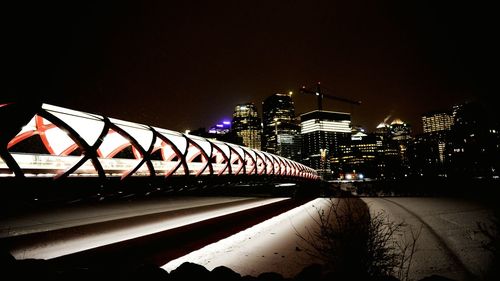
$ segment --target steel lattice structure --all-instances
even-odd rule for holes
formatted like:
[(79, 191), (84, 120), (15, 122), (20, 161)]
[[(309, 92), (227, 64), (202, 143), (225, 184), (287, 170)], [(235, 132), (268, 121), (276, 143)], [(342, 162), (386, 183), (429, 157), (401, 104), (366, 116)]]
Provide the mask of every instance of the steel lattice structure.
[(286, 158), (234, 144), (217, 141), (164, 129), (83, 112), (47, 104), (43, 104), (18, 112), (21, 107), (16, 104), (5, 104), (0, 106), (1, 119), (12, 118), (8, 126), (0, 127), (0, 176), (9, 177), (52, 177), (56, 179), (76, 176), (109, 178), (148, 177), (207, 176), (246, 175), (270, 175), (282, 177), (292, 177), (315, 180), (319, 178), (315, 170)]

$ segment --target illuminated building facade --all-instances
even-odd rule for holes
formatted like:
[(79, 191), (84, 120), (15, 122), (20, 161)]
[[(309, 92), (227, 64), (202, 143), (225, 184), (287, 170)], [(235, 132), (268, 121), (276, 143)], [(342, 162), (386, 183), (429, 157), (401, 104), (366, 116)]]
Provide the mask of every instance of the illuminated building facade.
[(407, 152), (411, 169), (411, 173), (409, 174), (420, 176), (446, 176), (443, 151), (445, 146), (444, 137), (445, 135), (433, 132), (431, 133), (426, 133), (416, 136), (412, 142), (408, 147)]
[(251, 103), (241, 104), (236, 106), (233, 115), (232, 126), (232, 130), (240, 137), (241, 137), (244, 145), (253, 149), (261, 150), (261, 136), (262, 132), (261, 127), (261, 123), (260, 119), (258, 115), (257, 107)]
[(411, 139), (411, 126), (400, 119), (395, 119), (391, 122), (390, 126), (390, 130), (392, 139), (396, 141), (403, 141)]
[(351, 137), (351, 143), (348, 145), (344, 144), (340, 146), (342, 150), (343, 154), (341, 159), (342, 167), (345, 173), (352, 173), (366, 177), (375, 178), (377, 175), (377, 165), (376, 161), (380, 144), (375, 134), (366, 134), (362, 131), (354, 130)]
[(455, 117), (450, 136), (445, 149), (445, 164), (448, 168), (447, 173), (455, 177), (462, 176), (485, 178), (500, 178), (500, 122), (495, 107), (489, 110), (487, 105), (476, 102), (468, 102), (453, 107)]
[(231, 122), (229, 121), (223, 121), (211, 127), (208, 132), (209, 134), (224, 135), (230, 132), (231, 128)]
[(408, 146), (412, 140), (411, 132), (411, 126), (400, 119), (396, 118), (391, 122), (390, 129), (391, 127), (392, 146), (396, 146), (399, 154), (400, 160), (400, 167), (396, 173), (399, 176), (406, 174), (408, 174), (410, 169), (409, 164), (408, 154), (407, 150)]
[(301, 133), (303, 142), (302, 147), (303, 163), (316, 170), (324, 177), (333, 173), (338, 173), (339, 165), (334, 165), (339, 163), (339, 159), (343, 156), (341, 146), (349, 144), (351, 137), (351, 115), (347, 113), (315, 110), (301, 115)]
[(275, 94), (265, 99), (262, 104), (263, 108), (263, 127), (262, 150), (295, 160), (301, 160), (301, 141), (299, 132), (300, 128), (295, 119), (295, 109), (291, 93), (285, 94)]
[(412, 157), (411, 162), (412, 170), (422, 176), (431, 176), (459, 178), (498, 178), (500, 167), (500, 126), (498, 117), (495, 118), (495, 106), (489, 110), (487, 105), (476, 102), (469, 102), (461, 104), (454, 105), (449, 112), (431, 112), (423, 115), (424, 127), (424, 133), (416, 138), (408, 154)]
[[(437, 162), (435, 170), (443, 170), (442, 165), (445, 160), (445, 154), (446, 144), (449, 137), (449, 134), (454, 123), (454, 114), (443, 111), (433, 111), (422, 115), (423, 132), (425, 136), (423, 136), (417, 141), (415, 145), (419, 143), (424, 143), (428, 146), (432, 146), (433, 147), (427, 150), (423, 148), (419, 151), (428, 151), (424, 154), (430, 164), (431, 163)], [(440, 174), (444, 174), (441, 171)]]
[(407, 151), (408, 145), (412, 141), (411, 130), (411, 126), (400, 119), (396, 118), (389, 124), (387, 123), (388, 117), (377, 126), (374, 135), (376, 136), (377, 148), (377, 153), (376, 162), (377, 170), (376, 177), (381, 178), (394, 178), (402, 176), (408, 173), (409, 168)]
[(438, 132), (443, 131), (447, 131), (451, 130), (451, 128), (454, 122), (453, 115), (446, 112), (440, 111), (433, 111), (435, 112), (430, 112), (422, 116), (423, 132), (426, 133)]

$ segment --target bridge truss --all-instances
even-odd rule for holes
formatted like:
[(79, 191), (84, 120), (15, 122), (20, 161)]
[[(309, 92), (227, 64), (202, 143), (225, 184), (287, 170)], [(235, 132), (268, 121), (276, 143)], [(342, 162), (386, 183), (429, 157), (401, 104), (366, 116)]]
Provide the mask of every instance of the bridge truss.
[(265, 175), (315, 180), (319, 178), (316, 171), (306, 166), (283, 157), (242, 146), (213, 140), (169, 130), (74, 110), (48, 104), (44, 104), (24, 108), (22, 104), (0, 104), (0, 113), (2, 120), (11, 120), (0, 126), (0, 176), (25, 178), (30, 177), (39, 177), (59, 179), (73, 177), (115, 178), (146, 177), (161, 177), (168, 178), (188, 176)]

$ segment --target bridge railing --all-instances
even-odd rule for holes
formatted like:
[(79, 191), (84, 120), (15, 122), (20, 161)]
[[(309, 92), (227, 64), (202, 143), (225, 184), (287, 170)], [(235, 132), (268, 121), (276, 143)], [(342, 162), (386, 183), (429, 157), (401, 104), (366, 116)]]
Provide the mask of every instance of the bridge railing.
[(135, 177), (215, 176), (238, 175), (271, 175), (285, 177), (294, 177), (313, 180), (319, 178), (316, 171), (306, 166), (283, 157), (237, 145), (131, 122), (46, 104), (41, 104), (38, 108), (26, 110), (19, 104), (5, 104), (0, 106), (0, 111), (2, 119), (15, 118), (15, 122), (3, 121), (0, 133), (0, 177), (52, 177), (56, 179), (70, 177), (118, 177), (122, 178)]

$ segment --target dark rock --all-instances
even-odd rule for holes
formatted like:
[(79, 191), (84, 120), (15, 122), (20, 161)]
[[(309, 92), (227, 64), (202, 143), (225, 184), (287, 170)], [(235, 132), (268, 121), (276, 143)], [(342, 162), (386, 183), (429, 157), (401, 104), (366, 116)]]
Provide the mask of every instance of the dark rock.
[(87, 268), (82, 268), (74, 267), (76, 268), (72, 268), (66, 269), (58, 273), (55, 279), (55, 280), (59, 280), (64, 281), (62, 280), (81, 281), (86, 281), (98, 278), (99, 280), (103, 278), (102, 274), (100, 274), (94, 270), (91, 270)]
[(372, 277), (368, 280), (373, 281), (400, 281), (399, 279), (393, 276), (382, 276), (380, 277)]
[(55, 271), (53, 267), (46, 260), (40, 259), (26, 259), (24, 260), (17, 260), (12, 266), (9, 270), (12, 275), (15, 276), (12, 280), (47, 280), (55, 278)]
[(418, 281), (454, 281), (456, 280), (452, 279), (442, 276), (438, 275), (430, 275), (432, 276), (428, 276), (421, 279)]
[(248, 275), (243, 276), (240, 280), (243, 281), (255, 281), (260, 280), (257, 277)]
[(224, 266), (220, 266), (215, 268), (211, 271), (212, 278), (213, 280), (222, 281), (234, 281), (242, 279), (241, 278), (241, 274), (237, 273), (231, 269)]
[(259, 280), (264, 281), (283, 281), (284, 279), (284, 278), (281, 274), (274, 272), (263, 272), (265, 273), (261, 273), (258, 277)]
[(312, 264), (306, 267), (294, 277), (294, 280), (301, 281), (319, 280), (322, 278), (323, 272), (323, 266), (319, 264)]
[(342, 281), (346, 280), (360, 280), (358, 279), (352, 279), (352, 276), (351, 279), (347, 276), (345, 276), (341, 274), (339, 274), (333, 271), (325, 271), (322, 276), (321, 280), (327, 281), (328, 280)]
[(128, 281), (143, 280), (159, 281), (164, 280), (170, 280), (170, 277), (167, 271), (153, 264), (142, 264), (134, 270), (132, 271), (130, 275), (124, 279)]
[(199, 280), (211, 280), (210, 271), (203, 266), (193, 263), (189, 262), (185, 262), (178, 267), (170, 272), (170, 280), (181, 281), (188, 280), (192, 281)]
[(2, 249), (0, 252), (0, 266), (7, 268), (12, 265), (16, 262), (16, 259), (7, 251)]
[(2, 280), (5, 280), (5, 277), (10, 276), (12, 276), (15, 272), (16, 259), (7, 251), (2, 249), (0, 251), (0, 271), (2, 275)]

